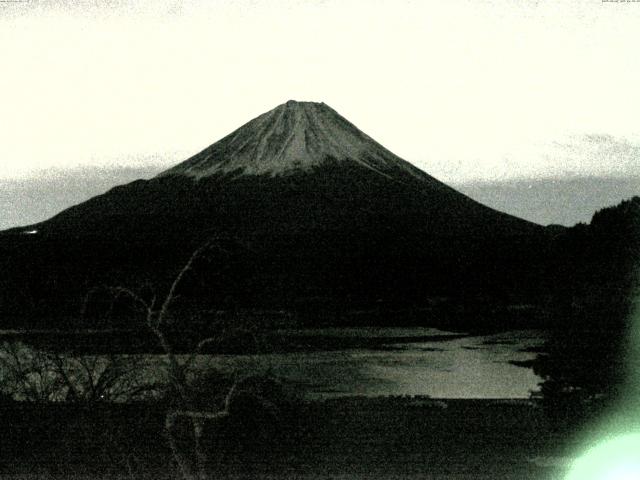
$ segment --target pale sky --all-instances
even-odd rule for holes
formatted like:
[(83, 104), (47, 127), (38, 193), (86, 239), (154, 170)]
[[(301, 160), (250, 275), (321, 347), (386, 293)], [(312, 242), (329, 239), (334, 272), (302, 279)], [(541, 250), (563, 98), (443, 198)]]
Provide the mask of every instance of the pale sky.
[(444, 181), (578, 175), (640, 175), (640, 3), (612, 3), (599, 0), (500, 1), (464, 0), (422, 1), (397, 0), (275, 1), (62, 1), (0, 2), (0, 179), (27, 177), (52, 167), (173, 165), (194, 154), (257, 115), (289, 99), (324, 101), (390, 150)]

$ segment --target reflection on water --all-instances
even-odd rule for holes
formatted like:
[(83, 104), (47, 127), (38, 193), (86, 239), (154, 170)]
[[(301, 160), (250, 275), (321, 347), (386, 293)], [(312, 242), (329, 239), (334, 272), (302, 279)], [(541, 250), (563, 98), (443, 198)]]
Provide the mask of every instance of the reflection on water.
[[(430, 328), (418, 329), (351, 329), (345, 330), (319, 329), (317, 335), (383, 339), (372, 343), (373, 347), (338, 350), (254, 355), (200, 355), (194, 360), (195, 375), (210, 368), (242, 376), (269, 373), (299, 387), (309, 398), (325, 398), (350, 395), (378, 396), (397, 395), (425, 395), (435, 398), (527, 398), (532, 391), (536, 391), (542, 379), (534, 374), (527, 362), (535, 358), (534, 350), (544, 344), (545, 334), (539, 331), (518, 331), (478, 336), (460, 336)], [(152, 382), (166, 383), (166, 358), (161, 355), (144, 355), (144, 362), (136, 365), (139, 378)], [(131, 360), (140, 357), (131, 354)]]
[[(435, 398), (527, 398), (542, 379), (534, 374), (532, 370), (512, 363), (533, 360), (537, 354), (525, 350), (541, 346), (544, 342), (544, 333), (539, 331), (518, 331), (489, 335), (449, 339), (444, 334), (442, 340), (417, 343), (387, 344), (378, 349), (365, 349), (324, 352), (273, 354), (254, 356), (227, 355), (223, 356), (200, 356), (198, 365), (245, 373), (268, 370), (287, 381), (300, 385), (311, 398), (349, 395), (428, 395)], [(429, 329), (429, 335), (433, 335), (433, 329)]]

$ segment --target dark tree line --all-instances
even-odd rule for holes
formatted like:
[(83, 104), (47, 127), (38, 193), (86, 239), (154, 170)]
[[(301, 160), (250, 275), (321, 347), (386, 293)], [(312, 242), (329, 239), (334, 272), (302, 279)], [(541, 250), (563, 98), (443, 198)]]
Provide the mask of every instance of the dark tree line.
[(540, 356), (534, 367), (536, 372), (544, 378), (541, 392), (548, 405), (557, 411), (566, 410), (567, 414), (575, 414), (577, 406), (592, 404), (606, 406), (619, 401), (626, 387), (629, 356), (627, 352), (638, 293), (638, 281), (640, 270), (640, 197), (635, 197), (616, 206), (603, 209), (595, 213), (589, 225), (579, 224), (563, 232), (556, 240), (552, 260), (557, 266), (552, 282), (554, 293), (551, 303), (551, 312), (556, 328), (553, 336), (547, 345), (547, 353)]

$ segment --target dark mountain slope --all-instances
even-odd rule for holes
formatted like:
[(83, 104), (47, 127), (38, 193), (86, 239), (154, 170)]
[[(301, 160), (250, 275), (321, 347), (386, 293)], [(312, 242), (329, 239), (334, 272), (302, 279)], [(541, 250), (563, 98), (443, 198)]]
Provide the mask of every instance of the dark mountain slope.
[(135, 233), (144, 234), (144, 227), (152, 230), (160, 225), (183, 231), (185, 219), (198, 224), (198, 229), (223, 225), (244, 231), (273, 231), (279, 228), (287, 232), (319, 228), (323, 230), (342, 229), (344, 224), (366, 226), (374, 219), (390, 217), (426, 234), (434, 235), (467, 233), (500, 234), (528, 233), (540, 228), (535, 225), (492, 210), (459, 193), (391, 153), (324, 104), (290, 101), (258, 117), (188, 160), (162, 173), (155, 180), (132, 182), (70, 209), (35, 227), (42, 234), (61, 232), (88, 235), (109, 233), (128, 217), (151, 220), (140, 224)]
[[(226, 268), (226, 277), (198, 292), (199, 300), (231, 306), (276, 306), (290, 308), (313, 301), (346, 310), (383, 301), (409, 306), (423, 304), (432, 296), (491, 296), (503, 299), (538, 293), (548, 233), (544, 228), (485, 207), (445, 185), (386, 150), (324, 104), (289, 102), (255, 119), (192, 158), (150, 180), (132, 182), (64, 211), (46, 222), (5, 232), (0, 238), (0, 245), (8, 261), (6, 280), (9, 285), (29, 269), (27, 284), (43, 305), (32, 313), (40, 316), (47, 303), (77, 305), (83, 291), (97, 284), (164, 284), (195, 248), (214, 236), (229, 238), (229, 258), (219, 260)], [(29, 309), (14, 297), (8, 303), (16, 316)], [(218, 262), (205, 276), (223, 267)]]

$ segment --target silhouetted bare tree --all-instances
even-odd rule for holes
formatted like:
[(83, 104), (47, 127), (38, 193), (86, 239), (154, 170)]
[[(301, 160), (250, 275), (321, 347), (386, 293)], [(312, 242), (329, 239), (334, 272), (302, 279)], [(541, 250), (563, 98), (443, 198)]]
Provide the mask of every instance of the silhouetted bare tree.
[[(177, 355), (174, 350), (174, 344), (166, 330), (172, 320), (171, 308), (180, 295), (179, 291), (183, 283), (194, 270), (197, 263), (211, 255), (213, 251), (223, 251), (216, 239), (208, 242), (194, 252), (186, 263), (176, 275), (163, 296), (152, 295), (148, 300), (129, 288), (117, 287), (109, 289), (114, 298), (127, 298), (143, 313), (145, 324), (155, 337), (162, 349), (166, 362), (168, 384), (167, 389), (173, 397), (165, 419), (165, 428), (170, 448), (183, 478), (192, 480), (208, 478), (206, 470), (207, 456), (203, 447), (203, 439), (205, 423), (214, 426), (229, 416), (236, 399), (250, 397), (267, 412), (277, 416), (277, 406), (251, 389), (251, 384), (236, 376), (220, 402), (211, 401), (204, 405), (198, 401), (192, 387), (192, 379), (199, 377), (195, 360), (205, 347), (217, 344), (223, 339), (225, 332), (201, 339), (189, 355)], [(192, 442), (192, 451), (186, 450), (177, 437), (178, 423), (182, 420), (186, 421), (190, 427)], [(254, 344), (259, 345), (258, 340), (254, 337)]]

